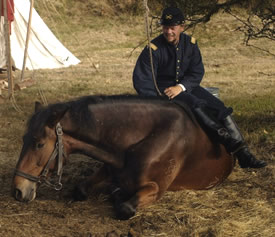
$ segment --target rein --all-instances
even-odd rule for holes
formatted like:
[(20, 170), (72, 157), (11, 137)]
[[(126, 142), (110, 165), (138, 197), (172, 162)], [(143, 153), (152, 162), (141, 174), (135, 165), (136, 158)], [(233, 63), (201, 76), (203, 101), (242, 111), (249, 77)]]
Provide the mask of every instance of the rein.
[(159, 89), (157, 84), (155, 74), (153, 61), (152, 50), (150, 45), (151, 43), (149, 29), (149, 25), (148, 18), (149, 8), (147, 4), (148, 1), (146, 0), (144, 0), (145, 14), (145, 19), (146, 31), (147, 35), (148, 47), (150, 58), (150, 62), (152, 74), (152, 78), (154, 83), (155, 88), (159, 96), (162, 96), (162, 94)]
[[(48, 186), (58, 191), (62, 189), (62, 184), (61, 182), (63, 170), (63, 158), (65, 158), (66, 157), (62, 140), (63, 131), (61, 126), (60, 123), (57, 123), (56, 128), (57, 141), (56, 142), (55, 148), (50, 157), (46, 165), (43, 170), (39, 176), (34, 176), (23, 172), (16, 169), (14, 174), (25, 178), (33, 182), (40, 183), (44, 183)], [(48, 171), (49, 173), (49, 168), (53, 160), (57, 159), (55, 158), (58, 158), (57, 163), (58, 161), (58, 167), (57, 172), (58, 182), (54, 183), (52, 183), (47, 179)]]

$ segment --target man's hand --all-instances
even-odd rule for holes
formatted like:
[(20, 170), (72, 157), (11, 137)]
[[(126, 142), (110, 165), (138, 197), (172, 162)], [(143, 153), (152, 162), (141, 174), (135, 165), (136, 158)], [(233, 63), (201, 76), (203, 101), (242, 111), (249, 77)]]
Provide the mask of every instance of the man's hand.
[(175, 97), (183, 91), (182, 87), (180, 85), (176, 85), (176, 86), (169, 87), (164, 90), (164, 92), (169, 99), (173, 99)]

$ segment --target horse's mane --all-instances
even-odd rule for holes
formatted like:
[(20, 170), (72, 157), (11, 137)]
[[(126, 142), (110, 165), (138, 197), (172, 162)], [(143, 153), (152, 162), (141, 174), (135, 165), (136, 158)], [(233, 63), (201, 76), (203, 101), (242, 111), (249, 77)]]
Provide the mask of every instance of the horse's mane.
[(52, 104), (37, 111), (32, 115), (28, 121), (27, 126), (27, 131), (30, 132), (33, 137), (43, 137), (44, 135), (44, 129), (47, 125), (51, 127), (53, 127), (55, 122), (57, 118), (62, 117), (64, 114), (70, 107), (69, 103), (65, 102), (66, 103), (60, 103)]
[[(144, 101), (150, 101), (150, 103), (173, 103), (162, 97), (157, 97), (153, 96), (151, 97), (145, 96), (147, 97), (133, 95), (124, 94), (126, 95), (111, 95), (107, 96), (105, 95), (87, 96), (81, 97), (71, 101), (55, 103), (43, 108), (32, 115), (29, 120), (27, 126), (28, 131), (32, 134), (33, 137), (44, 137), (44, 130), (45, 126), (53, 127), (62, 117), (69, 110), (71, 119), (77, 121), (81, 124), (82, 128), (89, 122), (93, 119), (91, 112), (87, 106), (94, 104), (115, 103), (119, 101), (123, 101), (128, 102), (135, 101), (135, 103), (144, 103)], [(186, 104), (182, 103), (180, 105), (193, 121), (194, 117), (189, 107)]]
[(196, 119), (193, 113), (190, 108), (184, 101), (176, 99), (176, 98), (170, 101), (165, 97), (149, 96), (132, 95), (128, 94), (124, 94), (120, 95), (107, 95), (109, 96), (104, 95), (90, 96), (82, 97), (77, 101), (81, 103), (76, 108), (80, 108), (79, 113), (85, 111), (85, 107), (83, 108), (80, 106), (81, 104), (85, 106), (85, 105), (90, 104), (103, 103), (107, 103), (121, 101), (129, 102), (133, 101), (136, 103), (144, 103), (144, 101), (150, 101), (150, 103), (154, 103), (157, 104), (161, 103), (165, 103), (169, 104), (170, 103), (175, 104), (181, 107), (186, 113), (190, 118), (192, 122), (196, 124)]

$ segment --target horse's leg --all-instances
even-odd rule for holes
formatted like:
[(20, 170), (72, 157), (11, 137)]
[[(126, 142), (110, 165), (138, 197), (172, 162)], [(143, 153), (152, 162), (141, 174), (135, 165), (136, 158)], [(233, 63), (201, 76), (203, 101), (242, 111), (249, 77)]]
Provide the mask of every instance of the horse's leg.
[(123, 201), (125, 200), (125, 196), (122, 191), (118, 189), (115, 193), (113, 193), (115, 201), (114, 206), (117, 219), (126, 220), (134, 216), (138, 207), (142, 207), (151, 203), (157, 200), (159, 193), (159, 187), (157, 183), (153, 182), (148, 182), (147, 184), (143, 186), (137, 191), (135, 195), (131, 197), (128, 201)]
[(160, 134), (148, 137), (140, 143), (131, 148), (126, 155), (127, 164), (124, 172), (119, 174), (119, 184), (122, 190), (119, 190), (114, 194), (116, 202), (115, 201), (114, 206), (117, 218), (122, 219), (128, 219), (134, 215), (135, 215), (137, 208), (147, 205), (157, 200), (165, 191), (173, 180), (175, 175), (174, 174), (178, 170), (176, 162), (171, 157), (171, 152), (176, 152), (178, 146), (178, 142), (181, 143), (180, 139), (175, 133), (172, 140), (167, 141), (167, 132), (163, 132)]
[(104, 181), (107, 181), (110, 177), (109, 173), (105, 164), (99, 170), (80, 183), (76, 186), (73, 192), (73, 199), (76, 201), (82, 201), (87, 199), (90, 192), (94, 186)]
[[(156, 129), (151, 134), (138, 143), (130, 147), (125, 154), (125, 167), (117, 176), (118, 184), (121, 189), (117, 194), (117, 200), (114, 204), (115, 212), (118, 219), (128, 219), (136, 214), (136, 209), (149, 204), (159, 199), (173, 181), (181, 165), (182, 161), (175, 158), (182, 152), (182, 146), (185, 146), (185, 140), (181, 138), (184, 131), (181, 120), (177, 118), (177, 120), (170, 119), (160, 126), (163, 129)], [(173, 131), (173, 135), (171, 137), (171, 130)]]

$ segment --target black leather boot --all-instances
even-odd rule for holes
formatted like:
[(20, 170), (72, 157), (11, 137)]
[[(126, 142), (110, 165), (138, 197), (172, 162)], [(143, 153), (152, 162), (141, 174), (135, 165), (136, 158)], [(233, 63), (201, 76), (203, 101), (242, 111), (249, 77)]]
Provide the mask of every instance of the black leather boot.
[(233, 116), (227, 116), (223, 121), (225, 127), (229, 133), (232, 138), (236, 141), (237, 141), (238, 146), (234, 147), (235, 151), (232, 151), (233, 155), (238, 159), (239, 164), (241, 168), (261, 168), (267, 165), (266, 162), (259, 160), (256, 159), (253, 154), (252, 155), (248, 148), (245, 144), (244, 139), (236, 123), (232, 117)]
[(198, 107), (193, 110), (196, 117), (200, 124), (204, 129), (207, 134), (211, 137), (217, 140), (217, 142), (223, 144), (228, 152), (231, 153), (235, 151), (237, 147), (239, 147), (240, 142), (238, 138), (237, 140), (233, 139), (227, 129), (219, 122), (212, 118), (211, 117), (203, 108), (199, 107)]
[(239, 164), (241, 168), (261, 168), (267, 165), (264, 161), (258, 160), (251, 154), (248, 148), (245, 144), (244, 139), (239, 130), (235, 122), (231, 116), (228, 116), (224, 119), (222, 124), (213, 119), (204, 109), (198, 107), (193, 110), (197, 119), (206, 132), (212, 137), (216, 138), (219, 143), (223, 144), (228, 152), (233, 154), (238, 160)]

